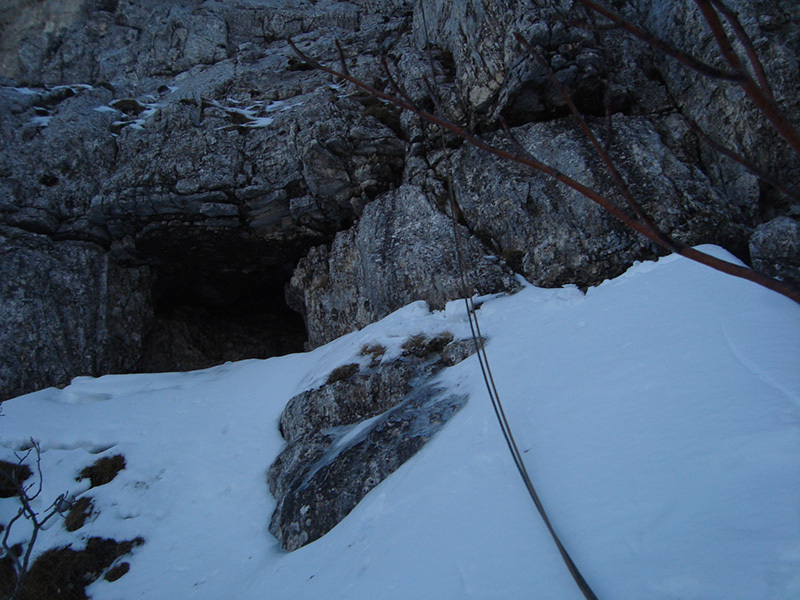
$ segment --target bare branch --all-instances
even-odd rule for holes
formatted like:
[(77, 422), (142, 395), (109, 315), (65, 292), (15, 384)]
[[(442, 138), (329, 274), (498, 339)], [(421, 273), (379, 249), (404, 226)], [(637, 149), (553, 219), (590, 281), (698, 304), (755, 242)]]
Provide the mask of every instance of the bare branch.
[(436, 112), (444, 118), (444, 113), (441, 104), (437, 95), (427, 76), (423, 76), (423, 81), (429, 96), (434, 105)]
[(347, 67), (344, 53), (342, 48), (339, 42), (338, 38), (334, 41), (339, 54), (342, 72), (349, 75), (349, 71)]
[(11, 557), (16, 571), (18, 573), (22, 571), (22, 563), (17, 555), (8, 544), (8, 539), (12, 528), (16, 521), (23, 517), (24, 513), (23, 508), (20, 508), (15, 516), (10, 520), (5, 529), (2, 541), (2, 547), (7, 557)]
[(708, 145), (717, 152), (735, 161), (763, 181), (775, 188), (788, 197), (800, 203), (800, 191), (791, 188), (740, 154), (721, 144), (713, 139), (701, 129), (695, 121), (691, 121), (690, 124), (694, 132)]
[(523, 146), (510, 129), (507, 122), (505, 118), (501, 118), (501, 125), (507, 137), (515, 149), (516, 152), (525, 157), (531, 160), (535, 160), (525, 147)]
[(712, 6), (710, 0), (694, 0), (696, 4), (702, 13), (705, 20), (709, 26), (723, 57), (736, 72), (746, 75), (746, 71), (739, 57), (736, 53), (730, 40), (727, 35), (716, 11)]
[(411, 105), (412, 102), (408, 95), (396, 80), (392, 74), (387, 62), (386, 58), (383, 54), (380, 60), (383, 71), (395, 93), (401, 97)]
[(33, 495), (29, 497), (30, 501), (34, 500), (41, 494), (43, 485), (43, 478), (41, 468), (41, 451), (39, 443), (32, 438), (30, 440), (32, 444), (35, 451), (36, 459), (36, 466), (37, 470), (38, 478), (37, 477), (38, 487), (37, 492)]
[(726, 19), (742, 45), (747, 55), (762, 91), (767, 98), (774, 102), (774, 96), (770, 86), (763, 66), (754, 47), (753, 43), (740, 21), (736, 12), (729, 8), (720, 0), (711, 0), (714, 6)]
[(705, 63), (693, 56), (685, 53), (663, 40), (638, 27), (618, 14), (603, 7), (590, 0), (577, 0), (586, 7), (609, 19), (621, 28), (627, 31), (660, 52), (677, 60), (686, 66), (710, 78), (739, 82), (747, 76), (741, 72), (734, 70), (722, 70)]
[[(363, 81), (330, 68), (308, 57), (289, 39), (288, 43), (298, 55), (302, 59), (311, 66), (346, 80), (372, 95), (390, 102), (401, 108), (408, 110), (420, 117), (455, 134), (479, 149), (504, 159), (527, 166), (552, 178), (569, 187), (600, 206), (630, 228), (668, 250), (725, 273), (750, 281), (777, 292), (800, 304), (800, 291), (789, 284), (775, 279), (746, 267), (727, 262), (705, 253), (698, 251), (683, 243), (670, 241), (658, 230), (654, 231), (646, 225), (631, 217), (598, 192), (565, 175), (555, 168), (540, 161), (529, 155), (525, 156), (494, 146), (444, 118), (420, 109), (412, 103), (378, 90)], [(578, 0), (585, 3), (590, 0)]]
[[(32, 447), (23, 455), (15, 453), (20, 467), (33, 451), (36, 457), (37, 482), (28, 486), (24, 486), (12, 475), (11, 481), (16, 485), (17, 490), (16, 495), (21, 505), (15, 517), (6, 525), (1, 544), (5, 555), (11, 558), (16, 576), (16, 585), (10, 597), (15, 600), (20, 599), (25, 577), (29, 570), (31, 558), (39, 533), (50, 520), (57, 515), (61, 515), (72, 505), (67, 500), (67, 493), (59, 495), (55, 500), (44, 512), (44, 517), (40, 519), (39, 514), (33, 509), (32, 502), (41, 494), (43, 487), (43, 476), (41, 468), (41, 451), (39, 443), (31, 438)], [(21, 557), (9, 544), (9, 536), (14, 525), (22, 518), (31, 523), (31, 530), (30, 537), (24, 545), (25, 550)], [(36, 485), (38, 489), (32, 496), (29, 492)]]

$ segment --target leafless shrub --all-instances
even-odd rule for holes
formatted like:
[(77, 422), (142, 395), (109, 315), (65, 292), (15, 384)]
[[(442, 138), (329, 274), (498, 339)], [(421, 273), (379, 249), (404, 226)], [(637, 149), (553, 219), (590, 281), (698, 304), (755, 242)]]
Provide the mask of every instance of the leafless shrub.
[[(24, 453), (16, 453), (17, 469), (12, 470), (10, 476), (0, 470), (0, 475), (4, 480), (6, 485), (12, 486), (16, 491), (15, 495), (21, 504), (17, 513), (5, 526), (2, 539), (2, 559), (10, 562), (15, 580), (13, 590), (10, 595), (11, 600), (20, 600), (26, 577), (29, 571), (31, 556), (40, 532), (48, 522), (57, 516), (62, 516), (71, 506), (66, 493), (62, 493), (43, 511), (37, 512), (32, 505), (42, 493), (43, 479), (41, 468), (41, 450), (38, 442), (31, 438), (31, 447)], [(29, 539), (23, 544), (10, 546), (9, 537), (14, 527), (21, 519), (30, 523), (31, 531)], [(34, 482), (26, 485), (25, 482), (28, 478), (21, 479), (17, 474), (23, 471), (24, 464), (33, 453), (36, 469), (36, 478)]]
[[(32, 439), (27, 451), (15, 453), (17, 463), (3, 462), (0, 468), (0, 483), (3, 489), (14, 489), (14, 494), (3, 497), (18, 499), (20, 506), (16, 514), (6, 525), (0, 525), (0, 598), (11, 600), (28, 600), (44, 598), (86, 598), (84, 588), (106, 572), (106, 579), (112, 581), (124, 575), (130, 567), (126, 562), (115, 565), (119, 558), (145, 542), (142, 538), (119, 542), (115, 540), (96, 537), (89, 538), (83, 551), (69, 547), (51, 548), (43, 552), (32, 562), (32, 556), (41, 530), (57, 516), (64, 517), (67, 531), (75, 531), (82, 526), (93, 510), (91, 498), (83, 497), (75, 501), (69, 499), (67, 493), (60, 494), (46, 509), (38, 511), (33, 507), (42, 493), (43, 481), (41, 466), (41, 449), (38, 442)], [(124, 457), (118, 456), (104, 457), (82, 470), (80, 478), (89, 478), (96, 486), (108, 483), (125, 464)], [(11, 535), (15, 526), (26, 520), (31, 530), (30, 536), (23, 543), (11, 544)], [(33, 471), (25, 462), (33, 462)], [(25, 484), (32, 476), (33, 482)]]

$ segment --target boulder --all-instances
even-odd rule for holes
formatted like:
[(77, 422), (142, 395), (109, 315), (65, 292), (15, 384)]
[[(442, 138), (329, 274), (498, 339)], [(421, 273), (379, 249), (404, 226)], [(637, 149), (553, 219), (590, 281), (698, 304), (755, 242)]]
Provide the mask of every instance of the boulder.
[(771, 276), (788, 282), (800, 288), (800, 222), (787, 216), (776, 218), (756, 228), (750, 239), (750, 252), (754, 268)]
[(281, 431), (288, 444), (269, 469), (268, 484), (278, 503), (270, 522), (270, 530), (287, 550), (294, 550), (317, 539), (329, 531), (351, 511), (364, 496), (418, 451), (468, 401), (466, 396), (445, 394), (432, 377), (441, 369), (465, 358), (475, 350), (471, 339), (447, 343), (452, 337), (439, 336), (431, 340), (408, 342), (403, 356), (357, 369), (342, 381), (337, 378), (318, 388), (304, 392), (290, 400), (281, 417)]

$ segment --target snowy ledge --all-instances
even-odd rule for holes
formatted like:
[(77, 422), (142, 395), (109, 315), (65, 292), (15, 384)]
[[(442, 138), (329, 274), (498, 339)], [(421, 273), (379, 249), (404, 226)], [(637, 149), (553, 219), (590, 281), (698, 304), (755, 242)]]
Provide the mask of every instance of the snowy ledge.
[[(469, 333), (462, 302), (454, 302), (438, 313), (416, 302), (378, 322), (311, 352), (261, 361), (244, 361), (188, 373), (79, 378), (63, 390), (49, 389), (5, 402), (1, 422), (0, 458), (7, 459), (32, 436), (42, 442), (43, 503), (64, 491), (92, 495), (97, 513), (73, 534), (58, 524), (43, 532), (37, 549), (72, 543), (77, 548), (90, 536), (146, 540), (128, 559), (131, 571), (114, 583), (101, 580), (87, 590), (94, 599), (162, 597), (196, 598), (579, 598), (506, 453), (473, 357), (443, 372), (439, 383), (452, 392), (469, 394), (471, 400), (430, 443), (374, 490), (330, 534), (288, 555), (266, 531), (274, 503), (265, 486), (265, 470), (284, 446), (276, 425), (286, 401), (355, 357), (365, 343), (382, 343), (390, 355), (410, 334), (448, 330), (460, 338)], [(512, 426), (541, 496), (570, 553), (600, 598), (698, 598), (755, 599), (800, 597), (800, 315), (800, 307), (781, 296), (674, 256), (634, 266), (624, 275), (583, 293), (573, 288), (546, 290), (528, 286), (513, 296), (486, 299), (479, 312), (494, 373)], [(111, 483), (88, 491), (74, 476), (96, 457), (124, 454), (127, 465)], [(0, 522), (17, 511), (12, 499), (0, 499)]]

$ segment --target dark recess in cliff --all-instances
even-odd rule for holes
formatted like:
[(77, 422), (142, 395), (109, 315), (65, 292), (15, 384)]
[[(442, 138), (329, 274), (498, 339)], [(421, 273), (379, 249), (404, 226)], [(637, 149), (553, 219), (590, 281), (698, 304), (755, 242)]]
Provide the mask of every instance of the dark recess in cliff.
[(284, 297), (284, 288), (291, 274), (292, 261), (281, 264), (278, 257), (270, 256), (251, 248), (252, 253), (242, 252), (243, 244), (233, 240), (230, 245), (212, 235), (196, 244), (188, 244), (181, 250), (163, 254), (164, 246), (160, 246), (159, 264), (154, 269), (155, 275), (151, 295), (154, 311), (154, 324), (145, 339), (140, 367), (142, 371), (169, 371), (205, 368), (222, 362), (252, 358), (267, 358), (303, 350), (307, 335), (302, 317), (287, 306)]

